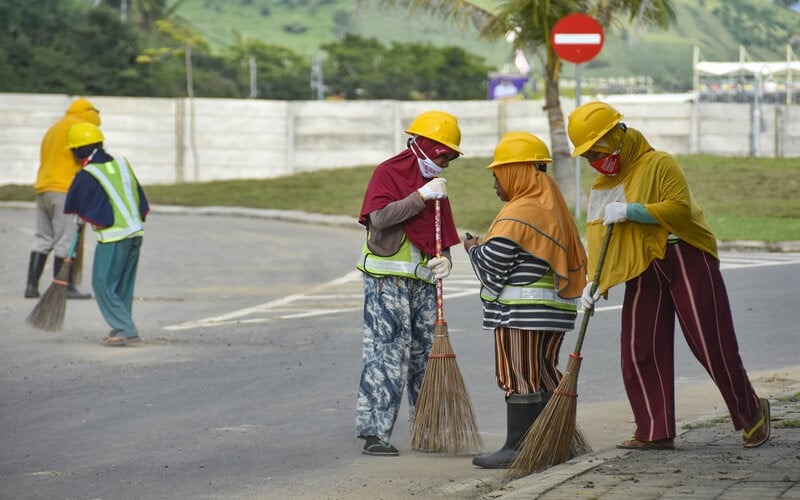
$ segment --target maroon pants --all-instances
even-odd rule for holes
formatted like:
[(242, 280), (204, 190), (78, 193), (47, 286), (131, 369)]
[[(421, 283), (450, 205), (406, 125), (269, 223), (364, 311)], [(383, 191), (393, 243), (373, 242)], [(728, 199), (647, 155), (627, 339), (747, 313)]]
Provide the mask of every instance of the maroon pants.
[(759, 409), (759, 401), (740, 358), (729, 301), (717, 259), (683, 242), (668, 244), (665, 259), (655, 260), (639, 277), (627, 281), (622, 314), (621, 359), (623, 380), (636, 422), (635, 439), (650, 441), (675, 437), (674, 368), (674, 328), (676, 315), (686, 340), (695, 357), (705, 368), (717, 386), (727, 406), (736, 430), (742, 429)]

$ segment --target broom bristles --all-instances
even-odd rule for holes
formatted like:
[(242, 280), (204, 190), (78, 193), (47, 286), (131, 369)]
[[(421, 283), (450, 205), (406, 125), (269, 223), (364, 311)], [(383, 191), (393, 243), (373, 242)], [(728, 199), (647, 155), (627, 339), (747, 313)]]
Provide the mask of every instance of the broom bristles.
[(451, 455), (481, 452), (483, 445), (478, 429), (472, 405), (447, 334), (447, 327), (445, 321), (437, 321), (434, 333), (434, 340), (418, 398), (408, 441), (412, 449), (428, 452), (443, 452)]
[(567, 461), (571, 448), (576, 456), (587, 452), (591, 449), (584, 435), (576, 426), (577, 394), (577, 383), (580, 366), (580, 355), (573, 354), (569, 358), (564, 375), (550, 400), (529, 430), (524, 439), (519, 453), (506, 474), (507, 477), (517, 478), (545, 470), (550, 467)]
[(36, 328), (48, 331), (56, 331), (62, 329), (65, 314), (68, 282), (71, 267), (72, 263), (71, 259), (65, 259), (56, 276), (48, 288), (41, 297), (34, 308), (26, 319), (27, 323)]
[(574, 455), (575, 457), (587, 454), (592, 452), (593, 450), (589, 442), (587, 437), (580, 427), (576, 424), (575, 428), (575, 432), (573, 441), (570, 447), (570, 453)]

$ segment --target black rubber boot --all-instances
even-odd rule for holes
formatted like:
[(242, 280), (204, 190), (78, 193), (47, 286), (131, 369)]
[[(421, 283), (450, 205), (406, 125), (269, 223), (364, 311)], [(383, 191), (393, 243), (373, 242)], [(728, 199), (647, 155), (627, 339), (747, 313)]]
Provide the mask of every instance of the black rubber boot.
[(544, 405), (541, 392), (530, 395), (522, 395), (514, 394), (506, 399), (507, 409), (507, 440), (501, 449), (494, 453), (474, 457), (472, 463), (478, 467), (490, 469), (500, 469), (509, 468), (517, 456), (524, 437), (526, 433), (543, 409)]
[(39, 281), (47, 259), (47, 254), (39, 252), (32, 251), (30, 256), (26, 287), (24, 296), (27, 298), (37, 298), (41, 296), (38, 290)]
[[(67, 295), (67, 299), (89, 299), (92, 297), (90, 293), (82, 293), (74, 286), (73, 281), (74, 267), (70, 267), (68, 279)], [(64, 258), (55, 257), (54, 262), (54, 277), (56, 277), (64, 261)]]

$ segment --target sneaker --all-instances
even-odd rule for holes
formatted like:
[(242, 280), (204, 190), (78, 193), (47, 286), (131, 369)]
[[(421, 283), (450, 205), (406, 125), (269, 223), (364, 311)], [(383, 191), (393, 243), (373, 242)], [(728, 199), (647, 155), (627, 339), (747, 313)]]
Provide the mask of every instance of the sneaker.
[(388, 442), (380, 439), (376, 436), (368, 436), (362, 452), (363, 454), (377, 456), (398, 456), (400, 451)]

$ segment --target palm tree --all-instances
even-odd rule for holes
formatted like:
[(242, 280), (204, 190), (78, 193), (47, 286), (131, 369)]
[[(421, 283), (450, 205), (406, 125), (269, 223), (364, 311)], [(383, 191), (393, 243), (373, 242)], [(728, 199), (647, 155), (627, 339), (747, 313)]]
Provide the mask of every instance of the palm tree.
[(562, 63), (550, 44), (551, 29), (560, 18), (570, 13), (581, 12), (591, 15), (607, 30), (624, 22), (631, 23), (638, 27), (655, 24), (664, 29), (676, 18), (670, 0), (501, 0), (495, 9), (491, 10), (483, 6), (487, 2), (475, 2), (467, 0), (380, 0), (384, 5), (406, 7), (412, 12), (421, 11), (439, 16), (444, 20), (462, 26), (473, 24), (482, 37), (493, 39), (504, 37), (512, 40), (513, 47), (535, 55), (545, 72), (545, 110), (548, 116), (552, 154), (554, 162), (554, 175), (562, 191), (569, 192), (575, 190), (575, 185), (564, 118), (559, 97), (559, 81)]

